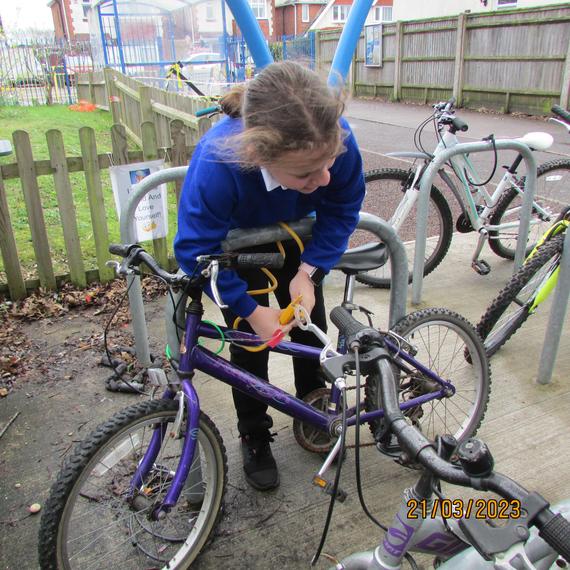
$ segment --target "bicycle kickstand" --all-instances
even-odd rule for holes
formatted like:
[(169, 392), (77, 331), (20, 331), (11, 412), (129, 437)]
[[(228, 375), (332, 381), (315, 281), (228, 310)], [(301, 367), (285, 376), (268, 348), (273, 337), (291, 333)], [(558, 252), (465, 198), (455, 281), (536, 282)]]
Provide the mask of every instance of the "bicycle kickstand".
[(472, 269), (480, 275), (487, 275), (491, 272), (491, 268), (488, 262), (482, 259), (479, 259), (479, 256), (485, 244), (489, 238), (488, 231), (484, 228), (479, 229), (479, 237), (476, 249), (473, 255), (471, 265)]

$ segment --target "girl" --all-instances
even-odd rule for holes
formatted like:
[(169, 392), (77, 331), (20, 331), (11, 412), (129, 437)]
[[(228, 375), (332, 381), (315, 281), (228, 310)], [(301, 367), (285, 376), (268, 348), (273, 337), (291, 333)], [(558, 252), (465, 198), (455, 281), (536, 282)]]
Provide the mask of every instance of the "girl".
[[(321, 282), (346, 249), (349, 237), (355, 228), (364, 194), (362, 162), (355, 140), (346, 121), (340, 118), (344, 108), (340, 93), (333, 91), (313, 72), (292, 62), (270, 64), (251, 81), (224, 96), (220, 104), (226, 116), (207, 132), (196, 148), (183, 187), (179, 207), (178, 231), (174, 245), (177, 260), (184, 271), (190, 273), (196, 268), (196, 256), (221, 252), (221, 243), (231, 228), (249, 228), (300, 219), (313, 212), (317, 215), (311, 238), (301, 255), (298, 246), (289, 240), (283, 269), (274, 272), (279, 284), (275, 294), (281, 308), (299, 295), (313, 322), (326, 332), (326, 321)], [(235, 390), (233, 394), (242, 446), (245, 476), (248, 483), (258, 490), (274, 489), (279, 483), (278, 470), (270, 448), (272, 419), (267, 413), (266, 405)], [(279, 309), (269, 307), (268, 295), (251, 297), (246, 291), (267, 287), (267, 278), (260, 271), (220, 272), (218, 285), (222, 299), (230, 308), (223, 313), (226, 323), (231, 327), (236, 315), (242, 317), (260, 338), (267, 339), (279, 328)], [(302, 398), (324, 384), (318, 375), (319, 363), (294, 358), (294, 372), (297, 397)], [(231, 361), (257, 376), (267, 380), (268, 351), (253, 353), (231, 346)], [(319, 347), (319, 341), (313, 334), (292, 328), (291, 340)], [(277, 251), (275, 243), (264, 247), (254, 247), (253, 251)]]

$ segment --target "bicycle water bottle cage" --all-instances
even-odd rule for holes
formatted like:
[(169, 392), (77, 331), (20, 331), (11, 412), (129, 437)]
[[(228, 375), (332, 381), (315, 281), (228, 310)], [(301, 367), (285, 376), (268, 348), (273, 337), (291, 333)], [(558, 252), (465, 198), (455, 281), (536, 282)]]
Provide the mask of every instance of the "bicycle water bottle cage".
[(518, 511), (520, 516), (511, 518), (507, 524), (501, 527), (493, 526), (484, 520), (478, 519), (475, 511), (471, 512), (471, 517), (459, 519), (459, 527), (476, 550), (485, 560), (492, 561), (495, 556), (506, 551), (518, 543), (524, 543), (530, 536), (529, 527), (533, 520), (540, 512), (549, 507), (549, 503), (537, 493), (530, 493), (520, 504)]

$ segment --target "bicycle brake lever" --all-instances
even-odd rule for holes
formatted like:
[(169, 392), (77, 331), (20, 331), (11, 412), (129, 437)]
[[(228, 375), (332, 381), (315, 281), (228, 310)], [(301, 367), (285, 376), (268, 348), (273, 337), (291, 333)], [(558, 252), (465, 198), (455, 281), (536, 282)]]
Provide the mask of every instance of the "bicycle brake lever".
[[(219, 271), (219, 264), (217, 260), (212, 260), (208, 266), (202, 271), (202, 275), (207, 278), (210, 278), (210, 283), (211, 287), (212, 295), (217, 306), (222, 309), (228, 308), (228, 305), (224, 304), (217, 287), (217, 282)], [(200, 258), (197, 259), (200, 261)]]

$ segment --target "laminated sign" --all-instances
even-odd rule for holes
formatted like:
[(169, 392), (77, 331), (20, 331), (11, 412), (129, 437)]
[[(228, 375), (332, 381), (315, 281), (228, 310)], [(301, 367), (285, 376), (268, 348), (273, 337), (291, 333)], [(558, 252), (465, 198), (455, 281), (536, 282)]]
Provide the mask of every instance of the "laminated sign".
[[(165, 183), (148, 192), (139, 204), (135, 212), (136, 240), (140, 242), (158, 238), (167, 237), (168, 231), (167, 206), (167, 189)], [(131, 194), (133, 185), (143, 180), (146, 176), (159, 170), (164, 166), (164, 160), (156, 160), (109, 167), (110, 175), (117, 212), (120, 220), (122, 212), (126, 209), (128, 200)]]

